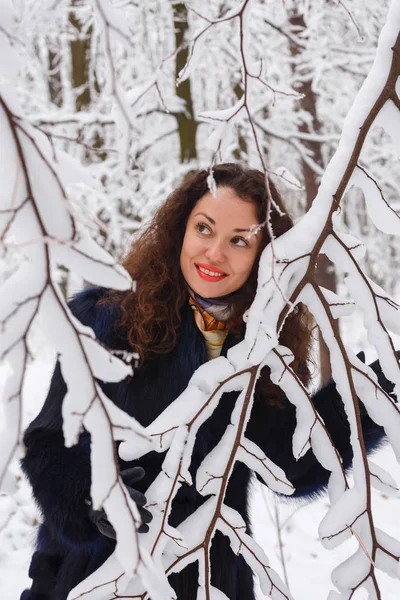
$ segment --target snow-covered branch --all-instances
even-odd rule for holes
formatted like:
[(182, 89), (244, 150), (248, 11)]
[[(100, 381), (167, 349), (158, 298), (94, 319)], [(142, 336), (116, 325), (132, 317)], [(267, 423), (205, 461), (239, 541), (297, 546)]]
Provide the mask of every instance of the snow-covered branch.
[[(337, 319), (355, 307), (362, 311), (370, 342), (375, 344), (385, 378), (394, 383), (394, 393), (399, 397), (400, 367), (390, 332), (399, 333), (399, 305), (369, 277), (362, 263), (363, 243), (346, 233), (338, 215), (346, 210), (345, 194), (352, 187), (361, 189), (371, 221), (384, 234), (400, 235), (399, 216), (386, 191), (398, 189), (394, 173), (385, 173), (385, 185), (380, 181), (382, 164), (390, 164), (391, 155), (377, 139), (365, 161), (367, 145), (379, 125), (390, 135), (397, 152), (400, 146), (398, 78), (400, 74), (400, 8), (393, 1), (373, 65), (347, 117), (337, 149), (324, 174), (305, 142), (326, 144), (328, 157), (338, 139), (339, 117), (318, 134), (298, 132), (296, 120), (308, 117), (293, 110), (297, 98), (284, 45), (290, 42), (304, 50), (299, 71), (304, 80), (315, 67), (313, 84), (323, 105), (329, 90), (328, 69), (363, 74), (372, 60), (371, 49), (343, 48), (330, 40), (328, 64), (312, 62), (326, 48), (313, 46), (313, 19), (308, 31), (295, 31), (281, 20), (265, 17), (265, 4), (244, 0), (217, 16), (206, 15), (196, 1), (187, 6), (191, 21), (188, 37), (178, 49), (164, 35), (140, 25), (157, 14), (158, 5), (117, 5), (106, 0), (94, 0), (87, 9), (84, 31), (94, 38), (90, 59), (97, 96), (90, 111), (75, 113), (68, 104), (51, 110), (34, 103), (30, 114), (25, 116), (28, 91), (22, 94), (24, 110), (7, 84), (0, 80), (0, 125), (2, 142), (8, 149), (0, 166), (1, 195), (0, 224), (2, 250), (21, 249), (24, 263), (8, 280), (2, 287), (0, 356), (14, 369), (3, 394), (4, 412), (8, 425), (0, 443), (0, 483), (8, 477), (7, 470), (21, 437), (21, 419), (32, 330), (39, 319), (57, 353), (68, 390), (63, 406), (63, 431), (67, 447), (77, 443), (83, 429), (91, 433), (92, 499), (95, 508), (104, 507), (117, 535), (116, 551), (100, 568), (71, 592), (69, 598), (112, 598), (169, 599), (176, 596), (166, 577), (198, 562), (198, 599), (213, 600), (226, 598), (211, 582), (210, 546), (217, 530), (228, 538), (233, 552), (241, 555), (259, 577), (264, 594), (277, 600), (293, 597), (270, 566), (267, 557), (246, 531), (242, 517), (225, 502), (228, 483), (236, 462), (244, 463), (277, 493), (291, 495), (295, 488), (283, 472), (246, 434), (260, 369), (268, 365), (273, 383), (281, 387), (296, 411), (297, 423), (293, 438), (293, 455), (297, 461), (310, 450), (330, 474), (328, 490), (332, 506), (319, 528), (324, 546), (331, 548), (353, 535), (358, 543), (358, 551), (334, 571), (334, 582), (340, 593), (331, 593), (331, 598), (349, 600), (364, 587), (372, 600), (382, 598), (375, 570), (399, 577), (400, 542), (376, 528), (371, 505), (371, 486), (397, 495), (399, 487), (391, 476), (367, 458), (362, 432), (363, 417), (383, 426), (399, 460), (400, 409), (390, 392), (382, 388), (374, 371), (362, 363), (341, 341)], [(69, 188), (73, 171), (84, 180), (87, 173), (60, 151), (61, 143), (70, 151), (77, 145), (99, 157), (96, 174), (103, 203), (94, 203), (95, 221), (104, 211), (111, 222), (110, 197), (126, 212), (128, 234), (170, 190), (191, 165), (171, 166), (176, 128), (171, 128), (170, 116), (186, 110), (175, 96), (176, 86), (171, 84), (170, 64), (182, 47), (189, 47), (189, 57), (176, 83), (191, 77), (196, 88), (194, 117), (199, 124), (199, 156), (209, 158), (211, 190), (215, 190), (211, 167), (224, 156), (232, 160), (232, 137), (236, 127), (248, 162), (258, 161), (264, 174), (269, 201), (265, 225), (271, 240), (260, 261), (258, 292), (249, 311), (245, 338), (224, 356), (207, 363), (194, 374), (187, 389), (146, 429), (120, 410), (106, 397), (99, 382), (121, 381), (131, 372), (129, 366), (112, 354), (71, 314), (52, 271), (55, 263), (94, 284), (121, 290), (131, 287), (129, 276), (94, 242), (72, 213)], [(278, 340), (287, 315), (301, 302), (308, 306), (329, 347), (334, 378), (348, 419), (354, 458), (354, 485), (348, 479), (341, 457), (308, 391), (291, 366), (293, 356)], [(269, 218), (273, 205), (268, 176), (275, 173), (292, 186), (297, 179), (270, 165), (276, 148), (280, 158), (290, 151), (323, 179), (310, 212), (288, 232), (276, 240)], [(132, 461), (152, 451), (165, 454), (161, 471), (145, 493), (154, 517), (147, 534), (138, 538), (139, 514), (119, 475), (115, 441), (121, 441), (118, 452), (121, 460)], [(238, 392), (232, 415), (219, 442), (196, 470), (193, 465), (193, 451), (198, 432), (216, 410), (225, 392)], [(316, 285), (315, 269), (319, 255), (326, 254), (344, 274), (353, 303)], [(176, 528), (169, 523), (175, 497), (183, 485), (194, 485), (205, 502)], [(0, 51), (13, 55), (22, 42), (13, 32), (12, 18), (0, 26)], [(339, 9), (354, 32), (363, 32), (363, 25), (342, 1)], [(49, 69), (38, 48), (36, 82)], [(96, 144), (87, 140), (82, 131), (96, 132)], [(160, 151), (152, 163), (147, 157), (156, 146)], [(268, 34), (262, 33), (253, 23), (264, 23)], [(59, 76), (65, 79), (65, 59)], [(331, 98), (323, 110), (331, 112)], [(164, 14), (171, 20), (170, 4)]]
[(143, 442), (147, 439), (143, 428), (131, 417), (116, 407), (103, 392), (98, 381), (119, 381), (131, 373), (131, 366), (110, 353), (96, 338), (92, 330), (82, 325), (71, 313), (52, 274), (52, 263), (57, 263), (81, 273), (85, 279), (99, 285), (106, 283), (117, 289), (130, 289), (131, 283), (129, 275), (83, 231), (79, 231), (68, 205), (68, 197), (64, 186), (68, 181), (68, 171), (62, 163), (55, 163), (51, 145), (44, 134), (27, 123), (13, 94), (2, 84), (0, 88), (0, 120), (2, 137), (8, 148), (7, 159), (2, 161), (0, 178), (2, 191), (1, 226), (1, 243), (6, 249), (8, 244), (17, 245), (25, 253), (25, 264), (3, 284), (1, 306), (1, 358), (7, 361), (12, 370), (2, 399), (5, 407), (6, 425), (1, 441), (0, 484), (4, 478), (21, 436), (21, 416), (31, 331), (38, 318), (57, 352), (67, 391), (63, 404), (63, 430), (66, 447), (76, 444), (84, 427), (91, 435), (92, 488), (91, 493), (94, 508), (105, 508), (118, 536), (116, 554), (123, 567), (145, 575), (151, 564), (139, 547), (137, 530), (141, 522), (137, 507), (128, 493), (120, 476), (115, 449), (115, 440), (138, 438)]

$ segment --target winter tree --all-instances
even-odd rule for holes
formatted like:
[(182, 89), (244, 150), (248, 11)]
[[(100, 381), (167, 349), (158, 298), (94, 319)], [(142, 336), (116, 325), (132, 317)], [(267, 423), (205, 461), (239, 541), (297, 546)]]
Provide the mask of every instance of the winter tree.
[[(262, 593), (275, 599), (294, 598), (269, 563), (265, 553), (244, 530), (242, 518), (223, 502), (234, 463), (241, 460), (262, 477), (268, 488), (288, 496), (294, 490), (286, 475), (245, 436), (259, 370), (268, 365), (273, 380), (296, 407), (297, 423), (292, 450), (297, 459), (310, 449), (331, 475), (328, 488), (331, 506), (319, 527), (321, 542), (331, 549), (353, 535), (358, 550), (335, 569), (330, 600), (355, 598), (362, 588), (370, 599), (382, 598), (378, 570), (399, 578), (400, 542), (376, 527), (371, 504), (371, 486), (391, 494), (399, 492), (393, 477), (366, 457), (357, 396), (362, 400), (370, 416), (383, 427), (399, 460), (399, 405), (380, 386), (374, 373), (346, 346), (340, 334), (338, 319), (356, 308), (362, 312), (369, 342), (376, 348), (385, 375), (399, 393), (399, 364), (391, 334), (400, 334), (396, 293), (399, 233), (397, 156), (399, 139), (400, 3), (326, 2), (274, 2), (266, 0), (113, 2), (109, 0), (41, 2), (3, 0), (0, 5), (0, 105), (3, 157), (0, 167), (1, 191), (2, 334), (0, 346), (9, 375), (2, 394), (3, 420), (0, 459), (0, 482), (7, 493), (16, 489), (12, 460), (21, 454), (22, 413), (30, 401), (26, 380), (28, 366), (35, 354), (34, 333), (40, 326), (58, 355), (68, 390), (63, 407), (65, 444), (72, 447), (84, 427), (91, 435), (93, 506), (104, 508), (117, 533), (117, 549), (105, 564), (71, 593), (70, 598), (112, 598), (119, 594), (144, 600), (176, 597), (166, 577), (193, 562), (199, 563), (199, 598), (223, 598), (211, 584), (210, 545), (217, 529), (229, 538), (233, 552), (241, 553), (260, 580)], [(248, 313), (245, 339), (227, 354), (200, 367), (186, 391), (146, 429), (113, 405), (97, 381), (119, 381), (131, 372), (130, 362), (111, 354), (72, 315), (64, 298), (84, 282), (124, 290), (134, 285), (118, 262), (136, 231), (185, 173), (201, 164), (210, 167), (209, 188), (214, 189), (212, 166), (222, 160), (242, 160), (261, 169), (284, 189), (288, 205), (298, 219), (294, 228), (276, 240), (267, 218), (272, 241), (261, 258), (258, 293)], [(279, 333), (288, 314), (300, 301), (308, 306), (329, 354), (323, 352), (324, 379), (331, 371), (344, 402), (350, 426), (354, 458), (352, 483), (307, 390), (291, 367), (292, 357), (279, 342)], [(145, 494), (154, 514), (149, 533), (138, 537), (139, 514), (120, 477), (114, 455), (114, 441), (120, 441), (119, 454), (128, 461), (151, 451), (166, 452), (163, 470)], [(240, 391), (231, 421), (219, 445), (206, 457), (193, 482), (189, 470), (196, 433), (215, 409), (224, 391)], [(180, 486), (190, 483), (209, 499), (176, 530), (168, 522), (172, 502)], [(9, 504), (6, 526), (15, 509)]]

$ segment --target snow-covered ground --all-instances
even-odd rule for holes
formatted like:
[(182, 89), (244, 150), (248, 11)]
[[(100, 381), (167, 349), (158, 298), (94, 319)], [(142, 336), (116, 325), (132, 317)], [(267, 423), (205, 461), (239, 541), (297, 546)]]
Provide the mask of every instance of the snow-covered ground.
[[(356, 542), (352, 540), (332, 551), (325, 550), (318, 539), (318, 526), (328, 508), (328, 500), (326, 495), (311, 503), (296, 501), (279, 501), (277, 507), (273, 494), (255, 480), (253, 485), (252, 506), (253, 530), (256, 539), (264, 549), (273, 567), (284, 579), (276, 522), (276, 510), (279, 514), (283, 552), (289, 586), (295, 600), (324, 600), (332, 587), (330, 575), (334, 567), (355, 550)], [(24, 480), (18, 479), (18, 492), (12, 497), (0, 496), (0, 599), (18, 600), (20, 592), (29, 585), (28, 568), (39, 515), (32, 502), (28, 486)], [(52, 354), (40, 338), (35, 340), (35, 347), (42, 347), (39, 358), (30, 366), (26, 383), (32, 394), (24, 418), (25, 425), (33, 418), (40, 408), (47, 389), (54, 361)], [(377, 526), (400, 540), (400, 499), (390, 498), (380, 492), (373, 491), (373, 503)], [(376, 453), (373, 460), (384, 467), (400, 483), (400, 469), (390, 448), (386, 447)], [(381, 573), (379, 577), (383, 600), (398, 600), (400, 596), (400, 581), (392, 579)], [(361, 331), (359, 319), (353, 316), (352, 334), (346, 336), (357, 350), (364, 346), (365, 340), (355, 330)], [(359, 591), (351, 600), (364, 600), (367, 596)], [(13, 470), (18, 474), (17, 461)], [(373, 360), (374, 356), (367, 356), (368, 360)], [(259, 599), (264, 598), (260, 591)], [(395, 346), (400, 347), (398, 340)]]

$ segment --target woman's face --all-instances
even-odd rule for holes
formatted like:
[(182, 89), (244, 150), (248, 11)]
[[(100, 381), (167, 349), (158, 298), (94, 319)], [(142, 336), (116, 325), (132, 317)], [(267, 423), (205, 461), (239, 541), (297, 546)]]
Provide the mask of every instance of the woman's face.
[(218, 187), (215, 198), (209, 191), (197, 202), (188, 219), (180, 257), (180, 264), (183, 276), (190, 287), (201, 296), (208, 298), (223, 296), (239, 289), (247, 280), (251, 272), (255, 260), (261, 239), (261, 232), (249, 235), (251, 226), (258, 225), (256, 206), (253, 202), (242, 200), (230, 187)]

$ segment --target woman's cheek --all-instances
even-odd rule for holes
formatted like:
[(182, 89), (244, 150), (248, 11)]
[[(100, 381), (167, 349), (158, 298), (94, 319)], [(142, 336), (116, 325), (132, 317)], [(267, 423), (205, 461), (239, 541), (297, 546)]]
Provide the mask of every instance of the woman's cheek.
[(207, 243), (205, 240), (199, 239), (194, 239), (191, 245), (191, 253), (193, 257), (201, 255), (205, 253), (207, 249)]

